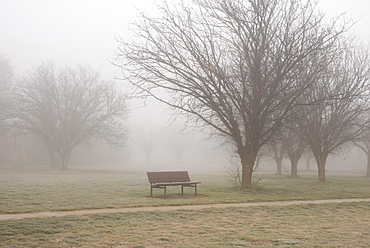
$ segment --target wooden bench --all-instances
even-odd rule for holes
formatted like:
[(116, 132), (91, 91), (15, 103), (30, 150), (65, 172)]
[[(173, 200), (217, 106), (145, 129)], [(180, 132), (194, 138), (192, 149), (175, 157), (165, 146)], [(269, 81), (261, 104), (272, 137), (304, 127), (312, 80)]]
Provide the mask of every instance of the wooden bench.
[(187, 171), (165, 171), (163, 172), (147, 172), (147, 174), (149, 181), (151, 185), (150, 190), (151, 197), (153, 197), (153, 188), (159, 188), (164, 189), (164, 198), (166, 198), (166, 187), (169, 186), (181, 186), (181, 191), (182, 197), (184, 194), (184, 187), (194, 187), (195, 189), (195, 197), (197, 197), (197, 184), (199, 184), (202, 182), (191, 182)]

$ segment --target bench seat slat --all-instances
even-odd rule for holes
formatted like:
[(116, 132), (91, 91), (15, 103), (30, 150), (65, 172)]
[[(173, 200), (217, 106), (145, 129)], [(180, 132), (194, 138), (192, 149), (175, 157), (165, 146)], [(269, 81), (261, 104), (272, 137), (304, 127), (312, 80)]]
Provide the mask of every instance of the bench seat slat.
[(184, 185), (184, 186), (188, 185), (192, 185), (202, 183), (200, 182), (172, 182), (168, 183), (154, 183), (153, 182), (152, 187), (163, 186), (173, 186)]

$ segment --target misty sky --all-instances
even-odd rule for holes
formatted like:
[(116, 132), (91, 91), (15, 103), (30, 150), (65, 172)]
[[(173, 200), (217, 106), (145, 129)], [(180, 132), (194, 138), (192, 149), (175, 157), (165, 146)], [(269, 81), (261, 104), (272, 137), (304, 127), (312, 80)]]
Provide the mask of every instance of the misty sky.
[[(100, 72), (105, 79), (113, 78), (115, 74), (119, 77), (119, 69), (112, 66), (109, 62), (113, 57), (118, 44), (114, 37), (130, 38), (126, 22), (135, 21), (137, 9), (152, 13), (155, 1), (151, 0), (27, 0), (0, 0), (0, 53), (6, 56), (11, 62), (14, 67), (17, 76), (37, 65), (42, 61), (52, 60), (59, 66), (69, 65), (74, 66), (78, 64), (89, 65)], [(320, 0), (319, 8), (330, 16), (334, 16), (346, 12), (349, 19), (359, 22), (354, 27), (355, 32), (362, 37), (364, 41), (370, 42), (370, 0)], [(130, 115), (144, 123), (149, 123), (151, 119), (160, 122), (167, 119), (157, 114), (162, 111), (158, 105), (153, 104), (144, 110), (142, 109), (136, 110)], [(158, 125), (167, 126), (165, 124)]]
[[(156, 2), (161, 2), (161, 0), (65, 0), (0, 0), (0, 53), (8, 57), (11, 61), (17, 74), (21, 74), (43, 61), (51, 60), (62, 66), (66, 65), (87, 64), (100, 71), (105, 79), (109, 79), (120, 74), (119, 69), (112, 66), (109, 62), (114, 56), (118, 44), (115, 39), (115, 35), (125, 38), (129, 38), (126, 22), (133, 22), (137, 16), (136, 8), (151, 13)], [(369, 43), (370, 39), (370, 0), (321, 0), (319, 7), (331, 17), (347, 11), (349, 18), (360, 21), (355, 25), (355, 31)]]
[[(151, 0), (57, 0), (0, 0), (0, 54), (4, 54), (12, 61), (17, 73), (21, 73), (44, 60), (52, 60), (61, 65), (88, 64), (100, 71), (106, 77), (111, 77), (118, 70), (110, 65), (108, 61), (112, 57), (117, 46), (114, 36), (128, 37), (126, 21), (133, 21), (136, 17), (136, 8), (146, 11), (151, 12), (155, 2)], [(356, 33), (361, 33), (365, 40), (370, 40), (370, 0), (320, 0), (320, 8), (331, 16), (345, 12), (354, 20), (360, 20), (355, 26)]]

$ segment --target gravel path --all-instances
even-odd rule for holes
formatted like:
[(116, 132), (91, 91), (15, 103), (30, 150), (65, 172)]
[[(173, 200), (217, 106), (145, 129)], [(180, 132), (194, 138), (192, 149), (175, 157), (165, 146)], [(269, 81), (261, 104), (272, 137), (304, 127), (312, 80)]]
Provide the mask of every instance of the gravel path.
[(142, 212), (164, 211), (187, 210), (199, 210), (213, 208), (243, 207), (264, 206), (287, 206), (291, 205), (312, 204), (339, 203), (347, 203), (366, 202), (370, 202), (370, 198), (365, 198), (363, 199), (335, 199), (321, 200), (299, 201), (291, 201), (269, 202), (241, 203), (217, 204), (195, 205), (172, 206), (152, 207), (137, 207), (125, 208), (103, 209), (90, 209), (82, 210), (66, 211), (44, 212), (29, 213), (13, 214), (0, 214), (0, 220), (12, 220), (30, 218), (58, 217), (81, 215), (91, 214), (114, 213)]

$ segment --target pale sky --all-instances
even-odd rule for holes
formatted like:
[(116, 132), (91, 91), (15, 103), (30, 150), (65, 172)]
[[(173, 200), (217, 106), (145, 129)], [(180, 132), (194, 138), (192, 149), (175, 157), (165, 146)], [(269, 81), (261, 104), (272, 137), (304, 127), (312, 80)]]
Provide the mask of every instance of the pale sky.
[[(125, 36), (127, 34), (125, 20), (132, 21), (136, 18), (136, 8), (150, 12), (154, 4), (155, 0), (31, 0), (0, 0), (0, 54), (6, 55), (11, 61), (17, 72), (21, 73), (45, 60), (52, 60), (61, 65), (89, 64), (94, 68), (101, 71), (105, 77), (110, 77), (119, 71), (109, 64), (108, 60), (113, 57), (114, 52), (118, 44), (115, 40), (115, 35)], [(355, 29), (366, 41), (370, 40), (370, 0), (320, 0), (319, 7), (330, 16), (346, 12), (354, 20), (361, 20), (355, 25)]]
[[(125, 20), (133, 20), (135, 16), (134, 4), (129, 0), (56, 0), (0, 0), (0, 54), (5, 54), (20, 73), (43, 60), (52, 60), (58, 63), (71, 65), (78, 64), (88, 64), (100, 71), (105, 75), (112, 75), (112, 69), (107, 60), (111, 58), (117, 46), (115, 35), (124, 36)], [(135, 5), (139, 8), (148, 8), (141, 1), (135, 0)]]

